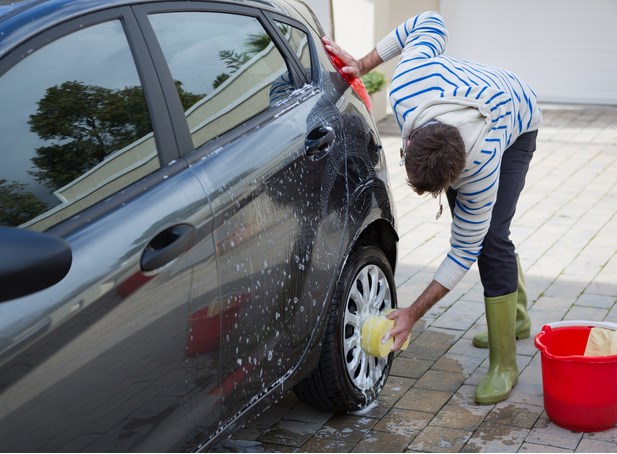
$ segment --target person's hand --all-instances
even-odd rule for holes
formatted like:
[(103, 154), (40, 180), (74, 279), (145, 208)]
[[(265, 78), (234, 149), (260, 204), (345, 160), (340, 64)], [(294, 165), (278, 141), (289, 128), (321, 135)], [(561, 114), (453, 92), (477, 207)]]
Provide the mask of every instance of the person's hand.
[[(411, 332), (413, 326), (419, 317), (416, 317), (415, 311), (410, 306), (409, 308), (397, 309), (387, 314), (387, 318), (395, 322), (394, 326), (388, 336), (394, 338), (394, 343), (391, 351), (396, 351), (400, 350), (403, 344)], [(387, 338), (383, 340), (387, 342)]]
[(337, 44), (333, 41), (326, 37), (322, 37), (322, 41), (327, 51), (334, 55), (340, 59), (344, 65), (340, 70), (345, 73), (355, 77), (359, 77), (364, 74), (362, 71), (362, 65), (360, 61), (356, 59), (343, 49)]

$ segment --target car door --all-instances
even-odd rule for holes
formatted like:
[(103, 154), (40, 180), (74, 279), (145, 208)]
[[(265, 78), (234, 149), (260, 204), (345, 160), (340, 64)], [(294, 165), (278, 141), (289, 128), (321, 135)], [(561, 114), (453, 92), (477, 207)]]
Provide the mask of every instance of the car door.
[[(201, 182), (179, 157), (173, 129), (154, 68), (131, 8), (117, 8), (91, 14), (54, 26), (14, 49), (0, 61), (0, 145), (0, 224), (61, 237), (72, 250), (72, 266), (62, 281), (42, 291), (0, 302), (0, 450), (13, 452), (132, 451), (170, 451), (189, 441), (194, 427), (191, 404), (197, 394), (206, 417), (200, 422), (202, 430), (214, 430), (219, 420), (219, 348), (210, 349), (192, 338), (189, 305), (194, 268), (199, 267), (199, 308), (219, 325), (218, 279), (211, 233), (214, 219)], [(19, 261), (18, 251), (2, 261)], [(30, 279), (39, 278), (33, 266)]]
[[(345, 156), (338, 113), (320, 88), (319, 73), (311, 54), (312, 43), (303, 25), (282, 17), (272, 21), (258, 9), (205, 2), (171, 3), (144, 6), (143, 28), (151, 27), (170, 72), (168, 85), (182, 96), (185, 91), (202, 94), (192, 106), (177, 115), (186, 120), (188, 144), (185, 158), (208, 194), (213, 210), (213, 236), (221, 296), (221, 396), (223, 404), (222, 424), (240, 413), (291, 373), (305, 351), (335, 280), (346, 223), (347, 199)], [(199, 289), (201, 276), (196, 273), (194, 286)]]

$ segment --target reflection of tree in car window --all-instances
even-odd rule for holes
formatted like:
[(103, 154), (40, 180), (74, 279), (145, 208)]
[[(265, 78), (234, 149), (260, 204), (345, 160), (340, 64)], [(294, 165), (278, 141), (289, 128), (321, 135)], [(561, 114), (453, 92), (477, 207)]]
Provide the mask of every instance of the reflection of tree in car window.
[[(33, 167), (28, 173), (52, 192), (69, 184), (104, 161), (106, 157), (148, 135), (152, 129), (142, 87), (127, 87), (120, 90), (85, 84), (75, 81), (69, 81), (48, 88), (43, 97), (37, 103), (37, 112), (31, 115), (28, 123), (32, 132), (36, 133), (46, 144), (36, 148), (32, 161)], [(0, 179), (0, 225), (20, 225), (51, 208), (30, 191), (27, 184)], [(183, 107), (188, 108), (204, 96), (183, 91), (181, 82), (175, 82)]]
[[(3, 68), (0, 77), (0, 90), (3, 94), (3, 101), (0, 105), (0, 136), (2, 141), (0, 175), (0, 223), (36, 230), (45, 230), (95, 204), (160, 168), (156, 146), (143, 91), (133, 57), (120, 20), (112, 20), (72, 31), (39, 47), (29, 48), (27, 55), (10, 68)], [(195, 99), (179, 90), (184, 103), (194, 104)]]
[(223, 50), (219, 51), (219, 57), (224, 63), (229, 72), (225, 72), (218, 75), (212, 84), (215, 89), (218, 87), (234, 73), (240, 69), (245, 64), (251, 60), (254, 56), (268, 47), (272, 41), (270, 36), (266, 33), (261, 34), (250, 34), (245, 44), (246, 50), (241, 52), (233, 50)]
[[(31, 159), (36, 169), (29, 172), (40, 182), (52, 188), (61, 187), (71, 182), (104, 160), (106, 156), (134, 142), (152, 131), (142, 87), (128, 87), (121, 90), (115, 90), (74, 81), (65, 83), (48, 88), (44, 97), (37, 102), (38, 108), (36, 114), (31, 115), (29, 122), (31, 130), (48, 143), (35, 149), (37, 154)], [(177, 87), (184, 103), (191, 104), (197, 101), (201, 96), (184, 92), (179, 81)]]
[(27, 190), (28, 185), (16, 182), (10, 183), (4, 179), (0, 179), (0, 225), (17, 226), (31, 219), (46, 210), (46, 205), (42, 202), (31, 192)]

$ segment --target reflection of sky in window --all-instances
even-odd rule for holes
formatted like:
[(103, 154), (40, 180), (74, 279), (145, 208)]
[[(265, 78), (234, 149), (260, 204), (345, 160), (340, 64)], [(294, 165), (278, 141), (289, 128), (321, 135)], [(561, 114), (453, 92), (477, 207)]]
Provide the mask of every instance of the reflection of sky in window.
[(75, 81), (90, 85), (96, 85), (112, 89), (119, 89), (140, 84), (133, 60), (120, 21), (116, 20), (84, 29), (62, 38), (34, 52), (6, 73), (0, 79), (0, 90), (3, 94), (0, 106), (0, 157), (2, 161), (0, 169), (0, 178), (36, 185), (32, 177), (26, 173), (33, 166), (30, 160), (35, 154), (35, 148), (43, 144), (36, 134), (31, 132), (28, 124), (29, 116), (36, 113), (38, 101), (44, 97), (47, 88), (69, 81)]
[(220, 59), (219, 52), (223, 50), (232, 50), (238, 53), (248, 50), (246, 45), (251, 35), (259, 35), (266, 32), (256, 18), (231, 14), (217, 13), (176, 12), (150, 15), (150, 20), (161, 45), (174, 79), (182, 82), (184, 90), (196, 94), (207, 94), (213, 90), (213, 82), (219, 74), (231, 72)]

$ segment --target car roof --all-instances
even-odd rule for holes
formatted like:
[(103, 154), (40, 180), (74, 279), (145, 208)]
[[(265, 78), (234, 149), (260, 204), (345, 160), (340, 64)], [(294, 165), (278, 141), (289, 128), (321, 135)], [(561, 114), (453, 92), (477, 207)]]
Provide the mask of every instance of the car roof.
[[(9, 49), (31, 37), (42, 29), (87, 13), (118, 6), (154, 2), (152, 0), (16, 0), (0, 0), (0, 56), (4, 55)], [(285, 14), (289, 13), (291, 5), (285, 0), (213, 0), (219, 3), (251, 6)]]

